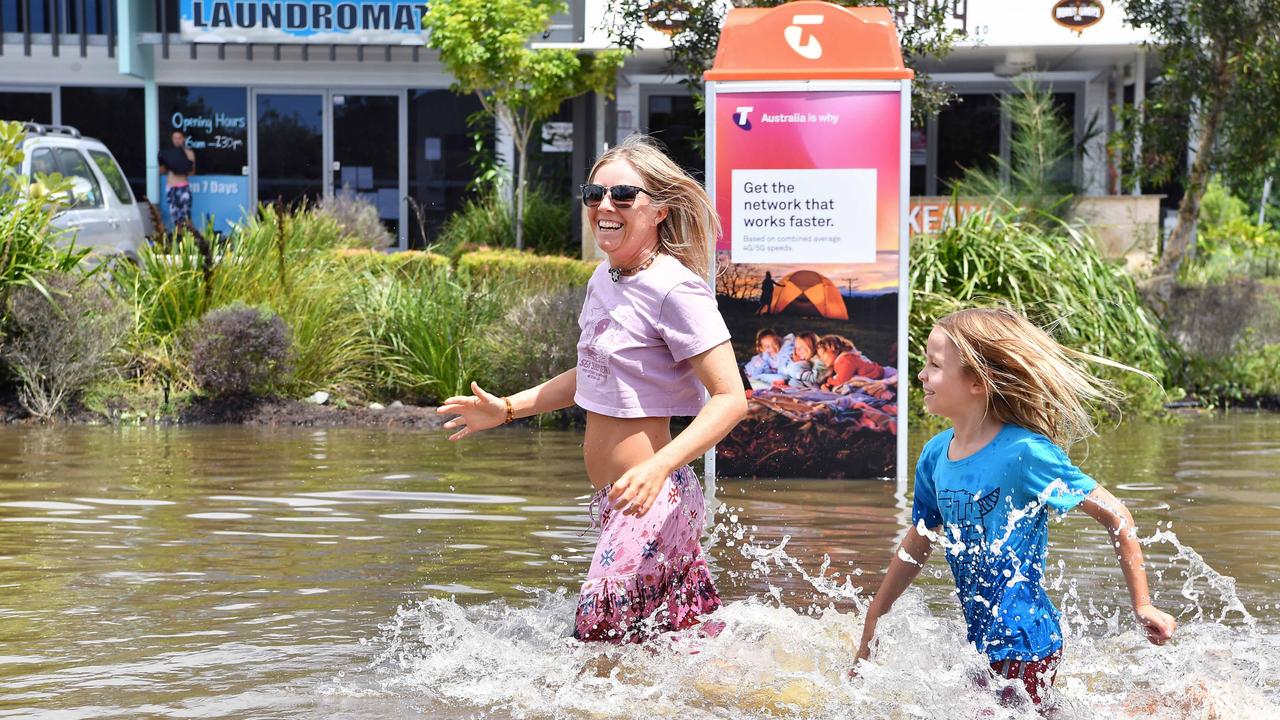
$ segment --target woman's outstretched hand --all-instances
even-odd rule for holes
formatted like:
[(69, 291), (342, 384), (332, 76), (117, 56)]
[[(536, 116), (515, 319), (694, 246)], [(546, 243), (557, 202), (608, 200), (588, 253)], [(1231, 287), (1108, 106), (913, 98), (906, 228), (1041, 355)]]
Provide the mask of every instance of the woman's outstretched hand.
[(471, 385), (474, 396), (456, 396), (446, 399), (437, 409), (437, 414), (449, 414), (457, 416), (444, 423), (443, 427), (447, 429), (460, 428), (447, 439), (454, 441), (461, 439), (471, 434), (501, 425), (506, 418), (506, 405), (502, 399), (483, 390), (474, 380)]

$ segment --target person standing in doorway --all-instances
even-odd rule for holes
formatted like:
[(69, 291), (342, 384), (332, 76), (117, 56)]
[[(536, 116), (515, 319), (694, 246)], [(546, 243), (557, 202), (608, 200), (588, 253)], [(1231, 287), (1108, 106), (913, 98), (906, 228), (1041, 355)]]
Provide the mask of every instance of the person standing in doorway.
[(185, 133), (181, 130), (174, 130), (171, 136), (171, 146), (160, 151), (158, 158), (160, 170), (166, 174), (167, 202), (170, 219), (175, 232), (182, 227), (194, 230), (191, 219), (192, 198), (189, 179), (195, 173), (196, 159), (193, 151), (187, 146)]

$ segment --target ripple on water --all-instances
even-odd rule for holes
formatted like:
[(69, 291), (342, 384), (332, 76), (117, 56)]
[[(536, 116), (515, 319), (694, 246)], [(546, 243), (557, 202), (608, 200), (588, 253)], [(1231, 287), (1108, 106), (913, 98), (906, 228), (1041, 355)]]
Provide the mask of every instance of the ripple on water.
[(318, 523), (359, 523), (366, 521), (361, 518), (345, 516), (324, 516), (320, 517), (312, 516), (304, 517), (276, 517), (275, 520), (285, 522)]
[(379, 515), (380, 518), (404, 520), (432, 520), (478, 522), (525, 522), (527, 518), (515, 515), (496, 515), (465, 513), (452, 513), (424, 512), (414, 511), (416, 512), (383, 514)]
[(125, 506), (150, 507), (172, 505), (176, 503), (165, 500), (134, 498), (117, 499), (113, 498), (74, 498), (78, 501), (98, 505)]
[(513, 496), (481, 494), (432, 492), (420, 492), (373, 490), (348, 490), (342, 491), (303, 493), (304, 497), (331, 498), (344, 500), (387, 501), (403, 500), (433, 502), (487, 504), (517, 504), (526, 502), (525, 498)]
[(11, 507), (25, 509), (31, 509), (57, 511), (78, 511), (95, 509), (90, 505), (72, 503), (57, 501), (12, 501), (0, 503), (0, 507)]
[(62, 516), (26, 517), (18, 516), (16, 517), (10, 517), (0, 518), (0, 521), (15, 523), (38, 523), (61, 524), (105, 524), (107, 520), (66, 517)]
[(309, 498), (289, 497), (263, 497), (232, 495), (216, 495), (209, 496), (208, 500), (215, 500), (235, 502), (253, 502), (282, 504), (294, 507), (302, 507), (332, 505), (333, 502)]

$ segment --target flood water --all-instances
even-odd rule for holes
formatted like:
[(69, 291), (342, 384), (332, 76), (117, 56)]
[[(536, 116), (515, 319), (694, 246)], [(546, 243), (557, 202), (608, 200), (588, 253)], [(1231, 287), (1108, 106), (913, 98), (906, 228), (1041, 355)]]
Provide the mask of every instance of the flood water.
[[(909, 516), (909, 488), (890, 481), (729, 481), (718, 487), (719, 512), (707, 541), (722, 595), (725, 630), (715, 639), (680, 633), (643, 646), (582, 645), (570, 639), (575, 596), (593, 549), (578, 433), (507, 429), (450, 444), (438, 433), (414, 431), (205, 428), (0, 428), (0, 718), (346, 718), (433, 717), (913, 718), (1038, 717), (1034, 712), (1001, 706), (972, 680), (985, 662), (968, 644), (946, 564), (938, 553), (881, 626), (879, 655), (857, 680), (846, 677), (861, 630), (861, 607), (876, 585)], [(1074, 457), (1134, 510), (1146, 547), (1155, 602), (1179, 618), (1180, 634), (1165, 648), (1150, 647), (1133, 628), (1122, 578), (1101, 526), (1077, 512), (1050, 527), (1050, 593), (1064, 612), (1068, 637), (1054, 718), (1280, 718), (1280, 416), (1239, 414), (1111, 428)], [(912, 436), (912, 458), (925, 438)]]

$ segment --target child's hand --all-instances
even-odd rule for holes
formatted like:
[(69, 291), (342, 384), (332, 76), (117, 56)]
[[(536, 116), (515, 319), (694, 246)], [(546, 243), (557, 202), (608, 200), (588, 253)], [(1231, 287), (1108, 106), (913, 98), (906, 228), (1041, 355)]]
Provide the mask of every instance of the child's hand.
[(475, 396), (456, 396), (448, 398), (437, 409), (437, 414), (452, 414), (457, 416), (444, 423), (443, 428), (448, 429), (461, 426), (459, 430), (450, 436), (448, 440), (458, 440), (473, 433), (501, 425), (506, 418), (506, 405), (502, 399), (485, 391), (472, 381), (471, 388)]
[(1150, 604), (1146, 604), (1135, 609), (1135, 614), (1147, 633), (1148, 640), (1155, 645), (1162, 645), (1171, 638), (1177, 626), (1177, 622), (1173, 617)]
[(849, 679), (855, 679), (859, 677), (859, 667), (865, 662), (869, 662), (870, 651), (869, 644), (864, 640), (861, 644), (858, 652), (855, 658), (854, 666), (848, 672)]

